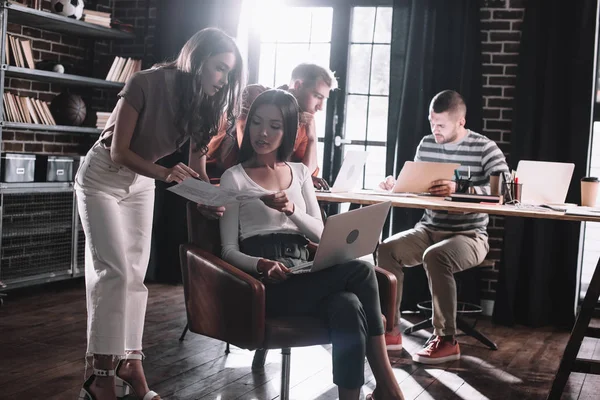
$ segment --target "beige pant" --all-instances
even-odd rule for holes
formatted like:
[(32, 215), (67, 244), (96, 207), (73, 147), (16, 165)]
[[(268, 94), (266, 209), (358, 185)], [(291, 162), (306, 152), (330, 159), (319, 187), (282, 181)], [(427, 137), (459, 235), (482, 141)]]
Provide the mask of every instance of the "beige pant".
[(75, 178), (75, 184), (79, 213), (86, 238), (85, 276), (88, 319), (88, 354), (124, 355), (126, 350), (141, 350), (147, 298), (147, 291), (144, 281), (149, 259), (153, 217), (154, 191), (154, 180), (131, 171), (112, 162), (109, 151), (96, 143), (88, 153)]
[(378, 247), (378, 266), (393, 273), (398, 279), (396, 307), (398, 311), (396, 315), (396, 325), (399, 321), (404, 277), (403, 267), (410, 267), (423, 264), (428, 277), (429, 285), (433, 303), (433, 318), (434, 334), (442, 336), (456, 334), (456, 315), (457, 303), (456, 284), (452, 274), (479, 265), (485, 258), (489, 250), (488, 240), (487, 236), (476, 231), (452, 232), (431, 230), (418, 224), (414, 229), (404, 231), (389, 238)]

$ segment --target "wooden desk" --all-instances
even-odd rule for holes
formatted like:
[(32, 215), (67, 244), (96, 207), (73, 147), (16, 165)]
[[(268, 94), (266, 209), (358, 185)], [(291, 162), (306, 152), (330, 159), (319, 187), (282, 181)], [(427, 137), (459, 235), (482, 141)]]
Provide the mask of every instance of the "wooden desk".
[(520, 208), (510, 205), (493, 205), (474, 203), (447, 201), (442, 198), (429, 196), (415, 197), (405, 197), (381, 195), (370, 193), (361, 192), (351, 193), (327, 193), (317, 192), (317, 200), (332, 203), (354, 203), (364, 205), (370, 205), (388, 201), (392, 201), (392, 207), (436, 210), (440, 211), (463, 212), (485, 213), (491, 215), (496, 215), (531, 218), (549, 219), (580, 222), (600, 222), (600, 216), (591, 216), (567, 215), (563, 212), (534, 208)]
[[(492, 205), (447, 201), (440, 198), (426, 196), (422, 197), (404, 197), (380, 195), (373, 193), (358, 192), (354, 193), (325, 193), (317, 192), (317, 199), (322, 202), (339, 203), (355, 203), (367, 205), (390, 201), (393, 207), (423, 209), (460, 212), (473, 212), (516, 217), (547, 219), (581, 222), (600, 222), (600, 217), (592, 216), (569, 215), (551, 210), (543, 211), (535, 209), (519, 208), (508, 205)], [(600, 296), (600, 260), (596, 267), (580, 311), (563, 354), (560, 365), (547, 398), (551, 400), (560, 399), (569, 376), (571, 372), (589, 373), (600, 375), (600, 361), (576, 358), (584, 336), (600, 338), (600, 328), (590, 328), (589, 326), (594, 309)]]

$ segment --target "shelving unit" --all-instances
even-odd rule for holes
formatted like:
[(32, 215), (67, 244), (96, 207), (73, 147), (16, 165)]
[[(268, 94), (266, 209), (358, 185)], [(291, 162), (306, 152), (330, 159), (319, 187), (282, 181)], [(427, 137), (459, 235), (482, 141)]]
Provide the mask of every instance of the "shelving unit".
[(118, 90), (124, 87), (124, 83), (108, 81), (102, 79), (85, 77), (69, 74), (63, 74), (41, 70), (16, 67), (14, 66), (4, 65), (1, 67), (5, 69), (5, 76), (17, 78), (35, 80), (40, 82), (55, 83), (73, 86), (90, 87), (101, 89), (113, 89)]
[[(67, 279), (83, 275), (85, 240), (78, 214), (72, 183), (26, 183), (18, 184), (0, 183), (0, 279), (9, 289), (51, 281)], [(124, 40), (136, 38), (134, 34), (104, 27), (0, 0), (0, 23), (2, 50), (6, 45), (8, 22), (75, 36), (103, 40)], [(0, 87), (4, 93), (6, 77), (16, 78), (77, 87), (116, 90), (121, 89), (125, 84), (96, 78), (16, 67), (6, 64), (5, 51), (0, 51)], [(95, 135), (101, 134), (101, 130), (94, 127), (57, 126), (4, 121), (2, 99), (0, 95), (0, 139), (3, 129)]]
[(96, 128), (90, 127), (80, 127), (57, 125), (45, 125), (24, 123), (12, 122), (4, 122), (0, 125), (7, 129), (16, 130), (28, 130), (50, 132), (78, 133), (85, 134), (100, 134), (101, 130)]
[(8, 11), (8, 18), (10, 22), (34, 27), (40, 29), (52, 31), (60, 33), (66, 33), (96, 39), (131, 39), (135, 36), (131, 33), (104, 27), (77, 20), (40, 10), (37, 10), (27, 7), (9, 3), (3, 1), (3, 7)]
[(15, 184), (3, 183), (0, 187), (0, 218), (1, 224), (0, 247), (0, 280), (6, 284), (8, 289), (26, 286), (32, 284), (72, 278), (75, 274), (77, 253), (73, 252), (76, 227), (73, 223), (75, 200), (72, 183), (29, 183)]

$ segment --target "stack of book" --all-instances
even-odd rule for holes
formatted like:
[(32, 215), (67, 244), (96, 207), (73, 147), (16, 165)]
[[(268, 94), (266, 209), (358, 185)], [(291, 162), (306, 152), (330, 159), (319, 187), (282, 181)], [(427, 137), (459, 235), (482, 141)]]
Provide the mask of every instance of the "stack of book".
[(5, 57), (8, 63), (23, 68), (35, 69), (35, 64), (32, 49), (32, 41), (16, 37), (8, 33), (5, 48)]
[(109, 28), (111, 28), (111, 14), (109, 13), (91, 10), (84, 10), (83, 20), (86, 22), (98, 25)]
[(47, 103), (34, 98), (18, 96), (8, 92), (4, 92), (3, 96), (4, 114), (7, 120), (14, 122), (31, 123), (49, 125), (57, 125), (50, 111)]
[(99, 129), (104, 129), (107, 122), (111, 114), (110, 112), (96, 112), (97, 118), (96, 127)]
[(125, 58), (116, 56), (106, 77), (106, 81), (125, 82), (136, 72), (140, 71), (142, 62), (143, 61), (130, 58)]

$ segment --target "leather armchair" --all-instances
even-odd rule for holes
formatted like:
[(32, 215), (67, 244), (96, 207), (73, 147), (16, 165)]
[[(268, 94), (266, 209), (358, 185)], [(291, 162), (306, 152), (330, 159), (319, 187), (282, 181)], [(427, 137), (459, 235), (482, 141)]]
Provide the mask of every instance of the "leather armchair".
[[(289, 399), (290, 348), (326, 344), (330, 343), (327, 327), (317, 318), (301, 317), (270, 318), (265, 315), (265, 288), (261, 281), (220, 259), (221, 247), (218, 220), (208, 220), (201, 215), (194, 203), (187, 203), (188, 243), (180, 246), (180, 258), (188, 324), (186, 328), (193, 332), (224, 341), (244, 349), (262, 349), (255, 356), (253, 368), (263, 366), (266, 353), (263, 349), (282, 349), (283, 358), (282, 367), (281, 400)], [(393, 274), (376, 267), (382, 311), (386, 330), (392, 330), (394, 321), (396, 288), (397, 281)], [(180, 340), (184, 340), (185, 329)]]

